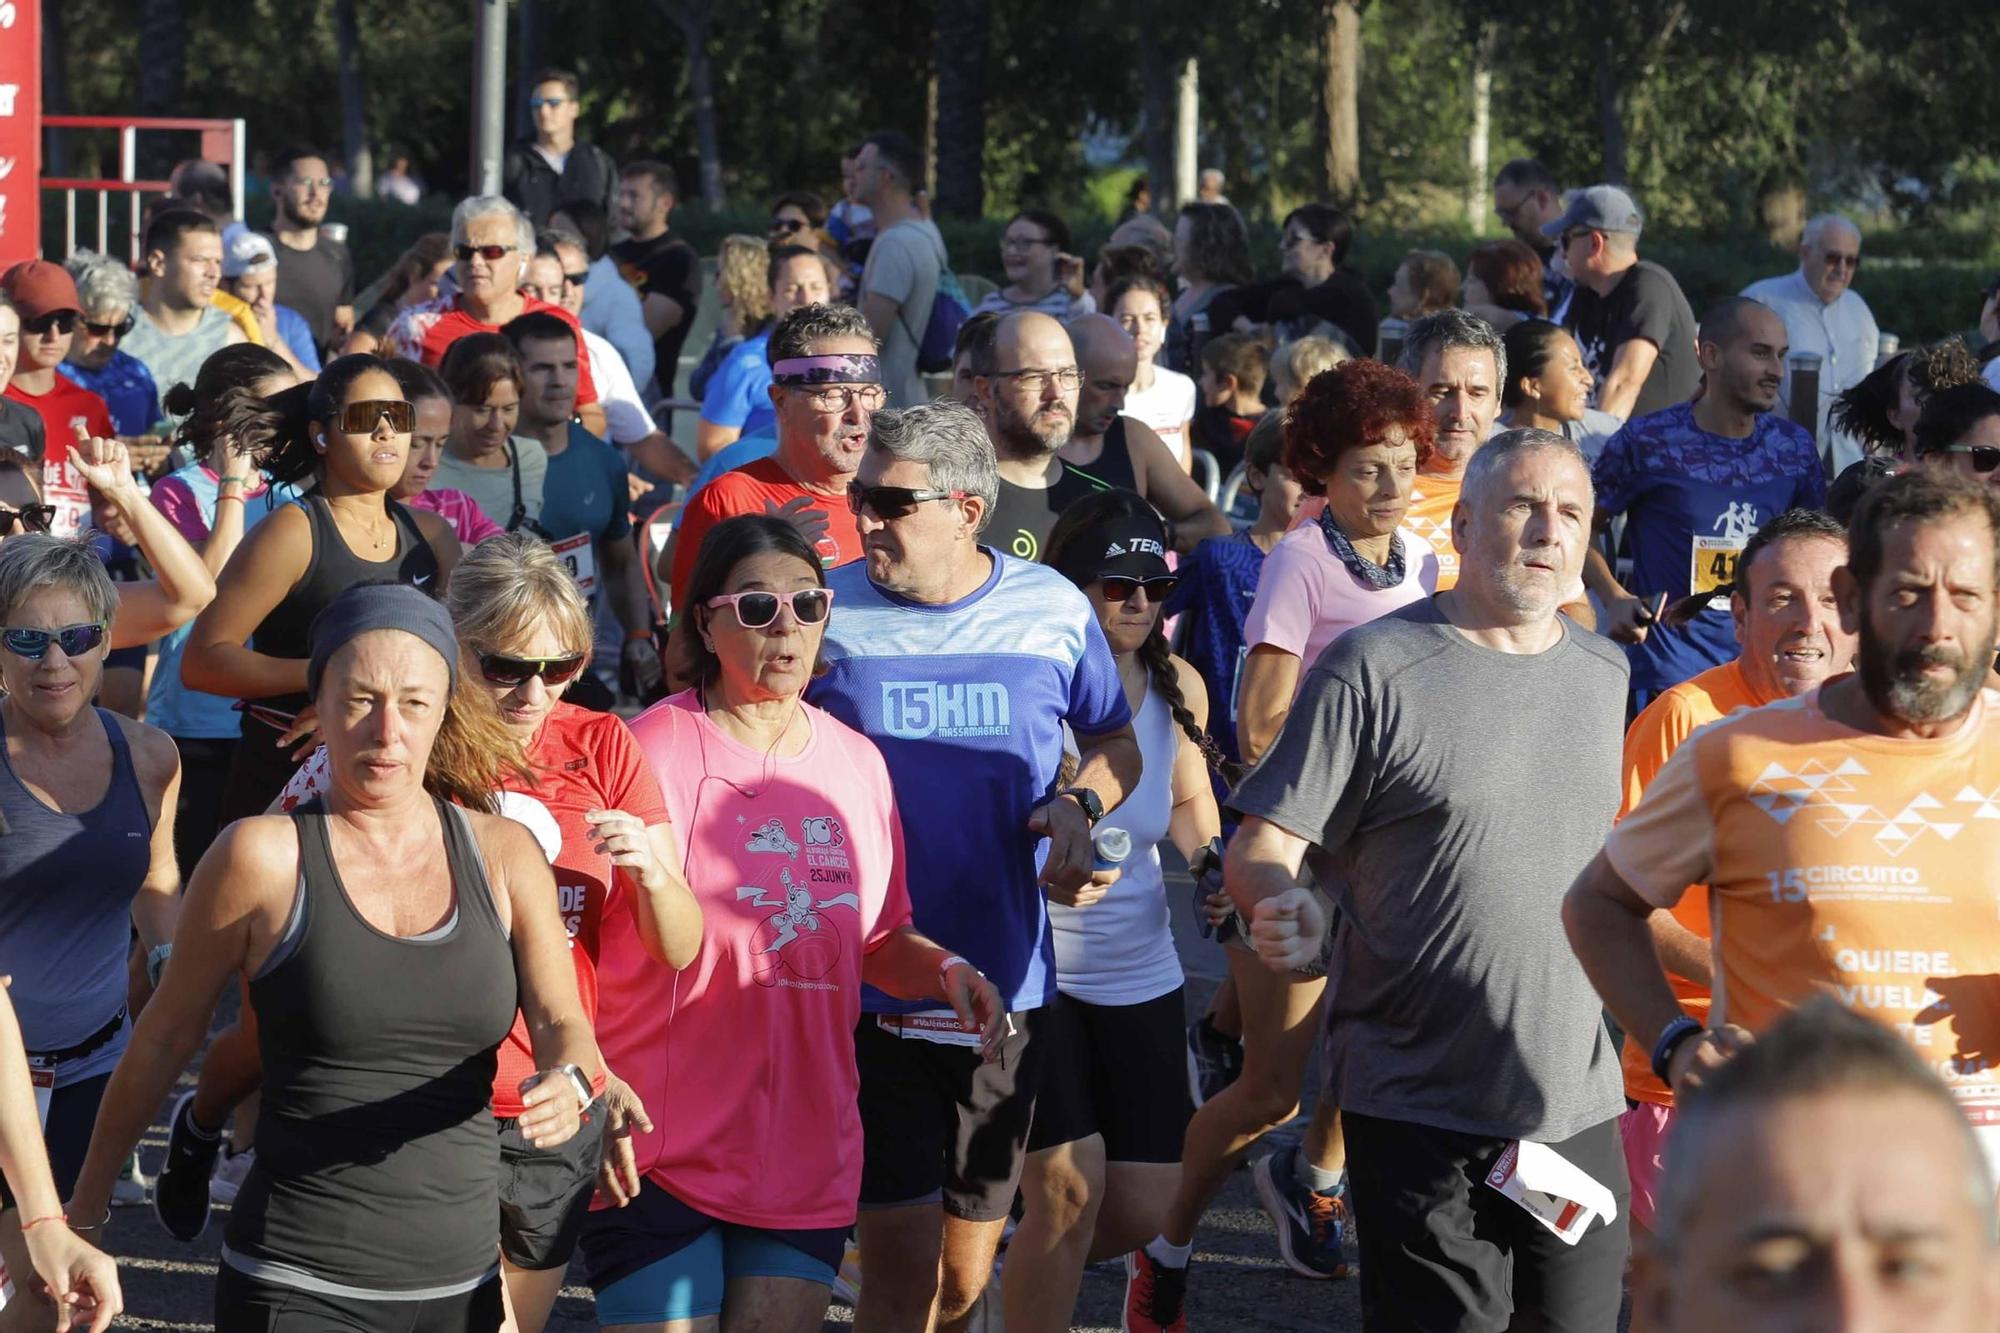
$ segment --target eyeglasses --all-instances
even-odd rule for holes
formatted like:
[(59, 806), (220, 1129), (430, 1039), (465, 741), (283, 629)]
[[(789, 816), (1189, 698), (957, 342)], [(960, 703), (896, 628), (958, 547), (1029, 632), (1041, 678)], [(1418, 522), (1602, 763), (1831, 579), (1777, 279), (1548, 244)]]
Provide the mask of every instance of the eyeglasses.
[(1834, 253), (1830, 252), (1823, 255), (1823, 263), (1830, 268), (1840, 268), (1852, 271), (1857, 270), (1860, 262), (1860, 257), (1859, 253), (1849, 254)]
[(1574, 228), (1564, 231), (1560, 238), (1560, 246), (1565, 249), (1574, 241), (1580, 238), (1588, 237), (1594, 234), (1594, 229), (1588, 228)]
[(515, 688), (538, 675), (548, 687), (557, 687), (567, 683), (583, 669), (586, 655), (581, 653), (549, 658), (523, 658), (495, 653), (480, 654), (478, 661), (482, 676), (491, 684)]
[(804, 229), (809, 225), (804, 219), (781, 217), (774, 217), (769, 221), (768, 232), (790, 234)]
[(136, 325), (136, 314), (128, 313), (124, 319), (116, 323), (99, 323), (86, 319), (81, 322), (83, 329), (93, 336), (102, 339), (118, 340), (130, 334)]
[(1971, 458), (1974, 472), (1981, 474), (1988, 474), (2000, 467), (2000, 447), (1975, 445), (1950, 445), (1945, 447), (1944, 452), (1967, 455)]
[(864, 409), (872, 412), (881, 408), (886, 401), (886, 389), (878, 384), (838, 385), (797, 389), (817, 411), (827, 414), (844, 412), (857, 401)]
[(901, 519), (914, 513), (922, 503), (937, 501), (953, 501), (965, 498), (971, 493), (961, 490), (923, 490), (901, 487), (865, 486), (858, 482), (849, 482), (847, 493), (850, 511), (858, 516), (868, 511), (883, 520)]
[(330, 191), (334, 183), (331, 177), (293, 177), (290, 183), (294, 186), (309, 190)]
[(1133, 577), (1107, 575), (1100, 578), (1099, 583), (1104, 597), (1108, 602), (1121, 603), (1129, 601), (1138, 590), (1143, 588), (1150, 603), (1157, 605), (1163, 602), (1173, 594), (1180, 581), (1178, 575), (1165, 575), (1143, 580)]
[(1027, 369), (994, 373), (990, 378), (998, 380), (1012, 380), (1031, 392), (1037, 394), (1044, 393), (1053, 381), (1064, 392), (1080, 389), (1083, 378), (1081, 370), (1075, 365), (1053, 370), (1037, 370)]
[(18, 522), (24, 532), (33, 533), (49, 533), (57, 507), (49, 504), (35, 504), (16, 509), (0, 508), (0, 536), (10, 534)]
[(561, 106), (569, 100), (566, 96), (547, 96), (545, 97), (532, 97), (527, 101), (531, 110), (538, 110), (547, 107)]
[(758, 629), (771, 625), (777, 618), (782, 605), (789, 605), (794, 619), (800, 625), (817, 625), (828, 619), (833, 592), (828, 588), (809, 588), (796, 590), (787, 595), (764, 591), (755, 591), (711, 597), (703, 604), (710, 608), (731, 607), (740, 626), (746, 629)]
[(349, 434), (372, 434), (379, 422), (386, 418), (392, 431), (399, 434), (408, 434), (414, 429), (415, 405), (403, 400), (360, 400), (343, 405), (338, 429)]
[(80, 320), (79, 312), (64, 309), (21, 321), (22, 328), (25, 332), (38, 336), (54, 331), (61, 335), (72, 334)]
[(496, 263), (517, 247), (501, 244), (474, 245), (461, 243), (454, 246), (454, 252), (458, 261), (469, 263), (476, 254), (490, 263)]
[(1051, 237), (1034, 237), (1004, 236), (1001, 242), (1001, 250), (1025, 250), (1040, 246), (1051, 246), (1055, 243)]
[(58, 644), (67, 658), (79, 657), (98, 647), (105, 639), (108, 625), (99, 622), (68, 626), (57, 630), (7, 627), (3, 635), (6, 646), (12, 653), (26, 660), (39, 661), (45, 657), (52, 643)]
[(565, 272), (563, 276), (565, 283), (575, 287), (583, 287), (588, 280), (588, 270), (576, 272)]

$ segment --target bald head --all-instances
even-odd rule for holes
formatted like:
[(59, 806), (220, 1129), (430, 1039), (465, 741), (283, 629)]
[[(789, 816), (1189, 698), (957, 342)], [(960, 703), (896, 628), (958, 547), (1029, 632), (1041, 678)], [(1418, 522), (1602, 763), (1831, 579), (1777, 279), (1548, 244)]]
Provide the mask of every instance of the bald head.
[(1102, 314), (1094, 313), (1075, 318), (1066, 325), (1083, 379), (1079, 395), (1075, 435), (1085, 439), (1102, 437), (1109, 429), (1123, 410), (1125, 398), (1137, 374), (1138, 360), (1135, 342), (1117, 322)]
[(1752, 298), (1738, 296), (1727, 298), (1710, 307), (1701, 317), (1697, 342), (1725, 349), (1745, 338), (1782, 345), (1786, 340), (1782, 319), (1771, 308)]
[(990, 362), (977, 362), (979, 399), (1000, 459), (1045, 457), (1068, 442), (1075, 423), (1080, 374), (1070, 337), (1056, 320), (1038, 312), (1016, 312), (1003, 317), (995, 330)]

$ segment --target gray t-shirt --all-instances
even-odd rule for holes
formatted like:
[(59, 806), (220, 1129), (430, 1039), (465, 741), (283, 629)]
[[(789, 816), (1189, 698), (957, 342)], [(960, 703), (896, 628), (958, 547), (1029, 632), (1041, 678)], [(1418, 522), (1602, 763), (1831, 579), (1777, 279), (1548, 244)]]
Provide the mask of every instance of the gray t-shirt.
[(517, 434), (509, 438), (515, 454), (504, 467), (488, 468), (465, 461), (446, 449), (442, 454), (428, 489), (451, 489), (466, 492), (493, 523), (511, 530), (516, 497), (516, 461), (518, 466), (520, 502), (524, 520), (539, 520), (542, 511), (549, 460), (545, 448), (538, 439)]
[(861, 281), (860, 293), (881, 295), (900, 302), (900, 309), (881, 349), (881, 372), (891, 408), (905, 408), (927, 402), (929, 397), (916, 366), (919, 345), (928, 323), (946, 253), (942, 235), (933, 223), (912, 216), (880, 233), (872, 243)]
[(230, 316), (217, 307), (209, 306), (202, 311), (194, 327), (183, 335), (169, 335), (162, 331), (143, 308), (134, 310), (134, 329), (121, 341), (121, 349), (143, 363), (152, 375), (163, 400), (174, 386), (181, 383), (193, 385), (201, 367), (208, 357), (227, 344), (232, 323)]
[(1617, 1052), (1601, 1020), (1601, 1004), (1569, 947), (1559, 915), (1563, 893), (1601, 846), (1617, 810), (1627, 666), (1620, 648), (1571, 624), (1559, 644), (1537, 655), (1510, 655), (1474, 644), (1450, 625), (1432, 599), (1410, 605), (1341, 636), (1314, 663), (1278, 739), (1228, 802), (1313, 842), (1307, 864), (1341, 909), (1326, 991), (1327, 1088), (1344, 1110), (1469, 1134), (1553, 1144), (1624, 1111)]

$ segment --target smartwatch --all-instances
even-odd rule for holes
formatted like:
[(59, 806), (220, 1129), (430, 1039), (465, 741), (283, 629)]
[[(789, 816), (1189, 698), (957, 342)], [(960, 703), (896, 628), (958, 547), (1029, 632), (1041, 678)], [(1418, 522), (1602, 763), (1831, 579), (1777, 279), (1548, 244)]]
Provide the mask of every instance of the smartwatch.
[(1102, 800), (1093, 790), (1079, 786), (1071, 786), (1058, 791), (1057, 796), (1073, 798), (1083, 811), (1088, 825), (1094, 828), (1104, 817), (1105, 812)]
[(1651, 1068), (1658, 1079), (1671, 1087), (1669, 1072), (1672, 1057), (1684, 1041), (1704, 1031), (1703, 1024), (1683, 1013), (1668, 1023), (1656, 1040), (1651, 1053)]

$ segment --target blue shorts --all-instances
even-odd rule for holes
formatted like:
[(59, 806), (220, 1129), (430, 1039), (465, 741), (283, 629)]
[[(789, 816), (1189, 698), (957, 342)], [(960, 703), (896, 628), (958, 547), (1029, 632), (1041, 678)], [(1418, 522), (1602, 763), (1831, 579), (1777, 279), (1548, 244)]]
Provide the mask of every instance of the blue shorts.
[(637, 1198), (625, 1208), (591, 1212), (581, 1243), (588, 1281), (595, 1291), (599, 1326), (671, 1323), (720, 1313), (728, 1280), (744, 1277), (794, 1278), (831, 1288), (844, 1250), (848, 1229), (776, 1230), (723, 1222), (691, 1207), (648, 1179)]

